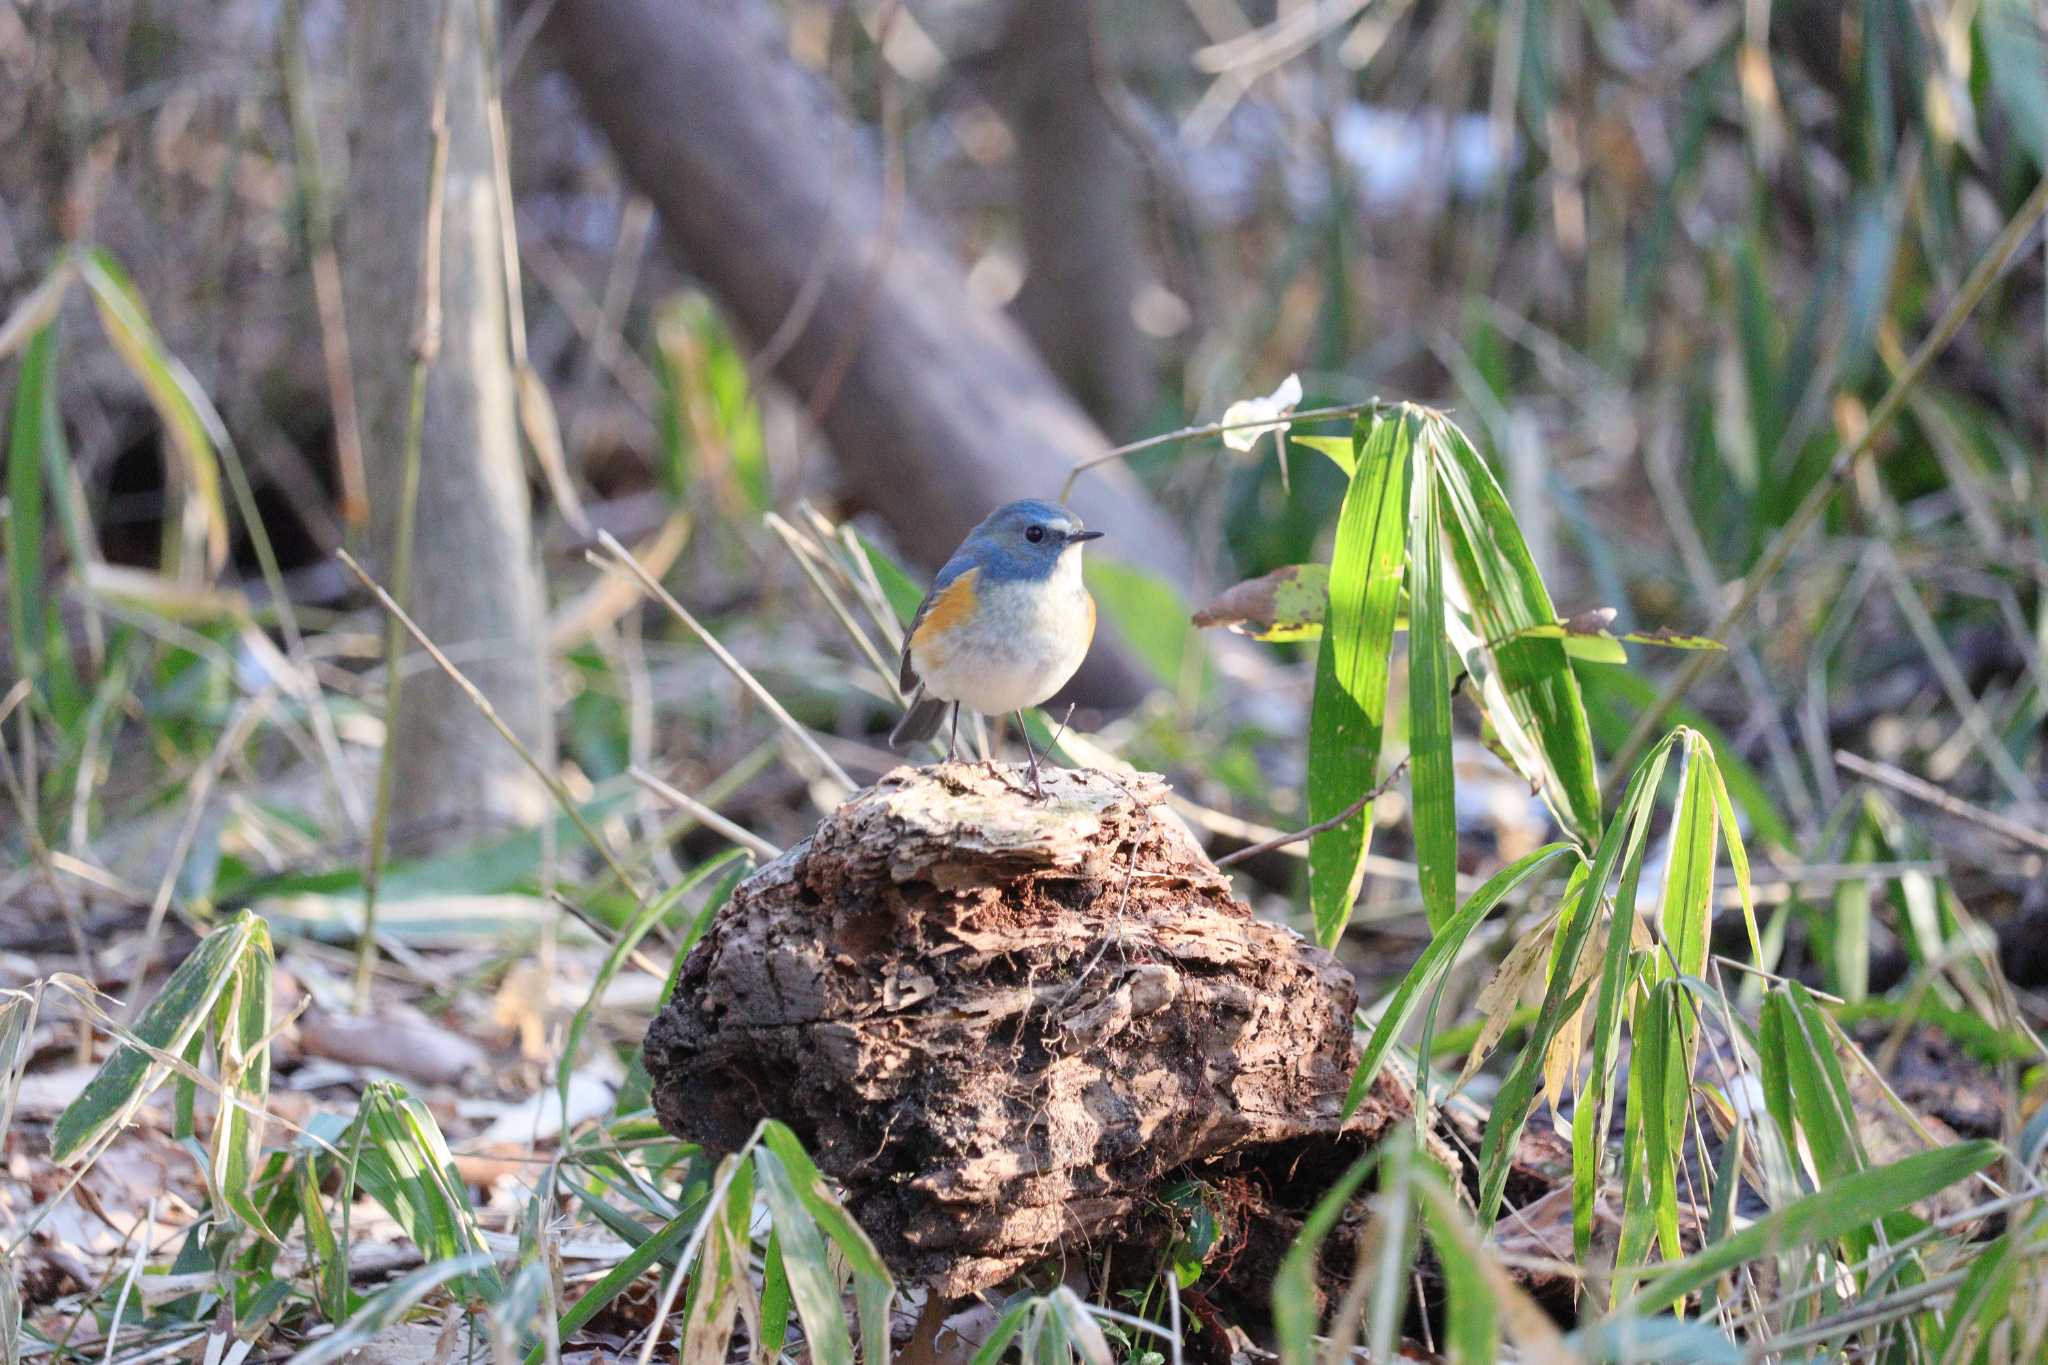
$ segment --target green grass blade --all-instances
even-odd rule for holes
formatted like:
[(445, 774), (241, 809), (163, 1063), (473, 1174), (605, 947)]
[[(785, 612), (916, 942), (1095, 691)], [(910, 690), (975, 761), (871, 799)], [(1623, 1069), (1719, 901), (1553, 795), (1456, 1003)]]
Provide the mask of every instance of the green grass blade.
[[(1419, 418), (1405, 410), (1361, 424), (1357, 433), (1358, 467), (1341, 506), (1332, 561), (1326, 629), (1319, 650), (1310, 721), (1308, 804), (1311, 823), (1337, 816), (1375, 784), (1384, 732), (1393, 626), (1404, 555), (1406, 484)], [(1362, 875), (1372, 824), (1371, 807), (1309, 840), (1310, 894), (1318, 942), (1332, 947), (1347, 923)]]
[(1409, 971), (1375, 1025), (1347, 1093), (1344, 1116), (1348, 1120), (1373, 1083), (1386, 1056), (1408, 1024), (1424, 990), (1446, 972), (1471, 933), (1504, 898), (1553, 860), (1569, 855), (1579, 856), (1576, 845), (1557, 841), (1532, 851), (1497, 873), (1471, 895), (1451, 920), (1434, 934), (1426, 949)]
[[(559, 1340), (567, 1340), (658, 1261), (672, 1254), (688, 1240), (703, 1214), (693, 1207), (665, 1224), (637, 1246), (601, 1277), (562, 1315), (557, 1327)], [(542, 1347), (536, 1344), (527, 1355), (527, 1365), (534, 1365), (541, 1359)]]
[(687, 873), (681, 881), (636, 910), (615, 938), (585, 1000), (572, 1017), (565, 1036), (557, 1069), (558, 1098), (566, 1122), (571, 1080), (580, 1055), (582, 1039), (606, 991), (645, 936), (668, 915), (685, 896), (715, 874), (749, 855), (742, 849), (729, 849)]
[[(246, 910), (228, 924), (208, 935), (173, 973), (161, 991), (137, 1019), (131, 1031), (138, 1040), (161, 1053), (182, 1054), (202, 1028), (263, 922)], [(51, 1134), (51, 1156), (58, 1164), (69, 1162), (108, 1133), (124, 1123), (160, 1079), (163, 1068), (150, 1054), (126, 1042), (118, 1045), (79, 1096), (59, 1116)]]
[(1420, 889), (1431, 930), (1438, 931), (1455, 915), (1458, 838), (1451, 722), (1452, 673), (1448, 652), (1436, 469), (1441, 457), (1433, 443), (1425, 440), (1417, 450), (1410, 490), (1408, 582), (1411, 618), (1409, 637), (1409, 709), (1412, 822)]
[(826, 1186), (824, 1179), (792, 1130), (778, 1121), (770, 1120), (763, 1124), (761, 1141), (777, 1158), (790, 1183), (790, 1188), (829, 1239), (838, 1246), (856, 1273), (884, 1280), (891, 1279), (886, 1266), (870, 1240)]
[(1683, 1261), (1671, 1265), (1634, 1292), (1618, 1309), (1620, 1315), (1646, 1315), (1667, 1308), (1732, 1268), (1784, 1248), (1828, 1242), (1865, 1227), (1989, 1166), (2002, 1155), (1998, 1142), (1975, 1140), (1917, 1153), (1886, 1166), (1860, 1171), (1762, 1218)]

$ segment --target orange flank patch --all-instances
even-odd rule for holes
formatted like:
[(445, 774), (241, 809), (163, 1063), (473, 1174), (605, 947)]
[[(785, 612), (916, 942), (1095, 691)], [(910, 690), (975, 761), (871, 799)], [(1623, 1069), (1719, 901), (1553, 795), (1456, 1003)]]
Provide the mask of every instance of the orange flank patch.
[(976, 567), (965, 572), (951, 582), (934, 597), (911, 638), (912, 647), (919, 653), (945, 650), (947, 636), (964, 623), (974, 612), (977, 598), (975, 585), (981, 571)]

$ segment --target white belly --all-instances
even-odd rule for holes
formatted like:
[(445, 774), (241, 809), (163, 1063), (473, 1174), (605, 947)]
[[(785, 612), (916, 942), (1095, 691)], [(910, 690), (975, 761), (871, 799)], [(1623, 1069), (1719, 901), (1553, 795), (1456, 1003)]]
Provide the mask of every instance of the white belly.
[(1077, 569), (1068, 574), (1063, 563), (1049, 584), (995, 583), (979, 589), (974, 622), (948, 633), (943, 645), (913, 645), (913, 663), (930, 697), (959, 702), (980, 713), (995, 715), (1037, 705), (1054, 695), (1075, 673), (1089, 648), (1094, 613)]

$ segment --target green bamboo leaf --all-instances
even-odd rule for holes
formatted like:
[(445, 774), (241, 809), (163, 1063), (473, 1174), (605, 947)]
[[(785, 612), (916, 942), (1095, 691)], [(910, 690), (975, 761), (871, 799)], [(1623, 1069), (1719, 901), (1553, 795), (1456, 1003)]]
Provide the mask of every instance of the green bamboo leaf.
[(1984, 1350), (2001, 1325), (2011, 1323), (2012, 1304), (2025, 1252), (2037, 1252), (2041, 1221), (2038, 1217), (2019, 1227), (2010, 1228), (1988, 1247), (1977, 1251), (1946, 1315), (1946, 1329), (1931, 1357), (1945, 1365), (1968, 1360), (1992, 1358)]
[(315, 1342), (293, 1357), (294, 1365), (328, 1365), (371, 1343), (380, 1333), (400, 1321), (409, 1310), (441, 1285), (471, 1280), (491, 1269), (490, 1257), (484, 1253), (473, 1253), (432, 1262), (403, 1276), (370, 1297), (356, 1313), (335, 1332)]
[(755, 1148), (753, 1159), (779, 1241), (785, 1270), (813, 1360), (822, 1365), (851, 1365), (853, 1349), (837, 1283), (827, 1256), (825, 1240), (782, 1159), (764, 1144)]
[(1314, 1359), (1313, 1339), (1317, 1327), (1315, 1270), (1321, 1248), (1356, 1191), (1378, 1161), (1378, 1151), (1371, 1151), (1360, 1157), (1320, 1196), (1282, 1261), (1272, 1287), (1272, 1319), (1282, 1362), (1306, 1362)]
[(1739, 895), (1754, 965), (1760, 969), (1764, 966), (1763, 950), (1756, 920), (1751, 868), (1743, 838), (1720, 763), (1711, 743), (1704, 743), (1701, 758), (1710, 776), (1716, 813), (1726, 843), (1730, 863), (1736, 875)]
[(1824, 1186), (1869, 1164), (1860, 1139), (1855, 1107), (1836, 1050), (1828, 1021), (1803, 985), (1790, 981), (1780, 992), (1784, 1024), (1785, 1055), (1793, 1110), (1815, 1160), (1816, 1170)]
[[(1308, 803), (1312, 824), (1341, 814), (1377, 782), (1388, 693), (1389, 659), (1404, 550), (1406, 482), (1420, 418), (1410, 409), (1359, 423), (1357, 469), (1340, 510), (1332, 562), (1327, 626), (1319, 650), (1310, 724)], [(1309, 850), (1310, 895), (1319, 943), (1333, 947), (1348, 919), (1362, 876), (1373, 823), (1370, 806), (1334, 828), (1313, 836)]]
[(1295, 443), (1329, 458), (1348, 478), (1354, 475), (1357, 461), (1354, 437), (1291, 434), (1289, 438)]
[(1660, 913), (1662, 935), (1680, 974), (1697, 977), (1704, 975), (1712, 917), (1713, 873), (1718, 857), (1719, 818), (1715, 800), (1716, 779), (1712, 769), (1712, 758), (1701, 736), (1687, 731), (1684, 743), (1679, 792), (1670, 831), (1670, 847)]
[(64, 296), (76, 273), (75, 256), (67, 250), (60, 258), (56, 266), (28, 295), (24, 296), (0, 325), (0, 360), (4, 360), (36, 334), (50, 326), (58, 317)]
[(211, 1136), (209, 1172), (215, 1200), (258, 1237), (276, 1241), (266, 1218), (254, 1203), (255, 1169), (260, 1156), (270, 1077), (271, 987), (273, 952), (267, 925), (259, 919), (215, 1008), (213, 1029), (217, 1077), (223, 1093)]
[(1662, 771), (1670, 742), (1668, 736), (1633, 772), (1616, 817), (1601, 837), (1592, 866), (1576, 900), (1564, 906), (1550, 981), (1531, 1035), (1497, 1094), (1483, 1135), (1480, 1162), (1479, 1212), (1482, 1226), (1491, 1227), (1504, 1192), (1510, 1161), (1541, 1084), (1545, 1057), (1574, 1004), (1573, 981), (1579, 959), (1597, 919), (1597, 906), (1634, 827), (1638, 803), (1649, 800)]
[(1089, 1311), (1084, 1301), (1067, 1284), (1060, 1284), (1046, 1298), (1067, 1342), (1086, 1365), (1112, 1365), (1114, 1357), (1100, 1325)]
[(2000, 1160), (2003, 1151), (1994, 1140), (1973, 1140), (1918, 1153), (1882, 1167), (1860, 1171), (1772, 1213), (1665, 1270), (1636, 1291), (1620, 1306), (1619, 1314), (1647, 1315), (1665, 1309), (1734, 1267), (1782, 1249), (1831, 1241), (1868, 1226)]
[(299, 1201), (300, 1217), (305, 1226), (308, 1259), (314, 1275), (314, 1302), (328, 1322), (341, 1323), (348, 1314), (350, 1289), (346, 1254), (340, 1246), (321, 1196), (320, 1153), (310, 1149), (297, 1152), (293, 1184)]
[(101, 321), (115, 349), (141, 384), (164, 425), (177, 458), (173, 471), (182, 486), (184, 506), (181, 518), (183, 535), (204, 550), (206, 577), (214, 576), (225, 566), (228, 550), (228, 524), (215, 454), (204, 423), (185, 386), (189, 379), (180, 364), (167, 352), (132, 281), (110, 253), (96, 247), (81, 256), (81, 276), (91, 292)]
[(1374, 1082), (1385, 1057), (1405, 1029), (1424, 990), (1443, 977), (1473, 930), (1500, 901), (1551, 861), (1569, 855), (1584, 860), (1574, 844), (1556, 842), (1532, 851), (1497, 873), (1471, 895), (1450, 922), (1437, 931), (1393, 995), (1373, 1029), (1347, 1093), (1344, 1116), (1347, 1121)]
[[(159, 1054), (182, 1054), (207, 1022), (211, 1010), (259, 932), (267, 933), (260, 918), (245, 910), (226, 925), (206, 936), (178, 968), (131, 1028), (136, 1039)], [(161, 1079), (165, 1067), (144, 1049), (125, 1042), (118, 1045), (82, 1092), (59, 1116), (51, 1134), (51, 1158), (60, 1164), (69, 1162), (125, 1122)]]
[(1458, 838), (1450, 706), (1453, 671), (1450, 665), (1444, 598), (1444, 559), (1440, 533), (1437, 465), (1442, 458), (1434, 442), (1424, 441), (1417, 450), (1410, 486), (1408, 581), (1411, 621), (1409, 636), (1409, 709), (1412, 824), (1420, 889), (1432, 933), (1440, 929), (1455, 914)]
[(39, 1012), (40, 997), (39, 991), (0, 991), (0, 1141), (4, 1141), (11, 1128), (11, 1122), (18, 1095), (21, 1076), (31, 1056), (35, 1021)]
[(1602, 827), (1599, 791), (1588, 724), (1577, 679), (1561, 640), (1522, 636), (1531, 627), (1555, 625), (1559, 618), (1509, 505), (1489, 466), (1454, 423), (1434, 412), (1425, 417), (1425, 436), (1440, 453), (1435, 465), (1445, 537), (1452, 555), (1444, 587), (1450, 632), (1488, 720), (1521, 774), (1536, 784), (1568, 833), (1589, 846)]
[(5, 526), (9, 619), (16, 676), (35, 683), (46, 700), (68, 699), (62, 710), (71, 712), (78, 688), (62, 626), (49, 607), (49, 595), (42, 576), (44, 481), (47, 470), (68, 460), (56, 398), (57, 331), (53, 323), (37, 330), (28, 342), (15, 392), (6, 468), (9, 515)]
[(742, 1292), (752, 1292), (747, 1268), (751, 1253), (749, 1227), (754, 1203), (753, 1167), (741, 1157), (728, 1156), (720, 1169), (721, 1176), (731, 1174), (723, 1209), (713, 1211), (707, 1237), (691, 1274), (685, 1314), (682, 1360), (690, 1361), (723, 1361), (727, 1356)]
[[(399, 1223), (429, 1261), (443, 1261), (489, 1250), (469, 1203), (467, 1187), (455, 1169), (454, 1160), (428, 1108), (393, 1082), (377, 1081), (365, 1089), (354, 1124), (363, 1136), (354, 1174), (363, 1189)], [(466, 1297), (494, 1301), (503, 1289), (495, 1269), (487, 1260), (481, 1269), (460, 1277), (457, 1290)]]

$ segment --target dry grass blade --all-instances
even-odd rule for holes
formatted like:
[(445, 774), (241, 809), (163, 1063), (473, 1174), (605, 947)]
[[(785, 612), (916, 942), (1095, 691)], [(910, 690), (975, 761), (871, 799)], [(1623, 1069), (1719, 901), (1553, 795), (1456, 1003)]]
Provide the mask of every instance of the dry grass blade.
[[(612, 874), (637, 900), (645, 901), (640, 885), (599, 833), (592, 827), (561, 780), (533, 754), (501, 718), (492, 703), (419, 627), (382, 586), (369, 576), (347, 551), (336, 551), (337, 558), (371, 592), (383, 609), (392, 615), (477, 708), (479, 712), (536, 775), (565, 814), (603, 860)], [(388, 667), (397, 668), (395, 659)]]
[(635, 766), (628, 769), (633, 780), (658, 796), (684, 811), (706, 827), (717, 832), (733, 842), (771, 860), (781, 856), (782, 850), (642, 768)]
[(859, 786), (827, 752), (809, 730), (796, 720), (744, 665), (739, 661), (631, 555), (609, 531), (599, 531), (599, 541), (615, 561), (632, 575), (649, 595), (660, 603), (700, 640), (713, 655), (769, 712), (783, 727), (819, 764), (823, 771), (851, 792)]

